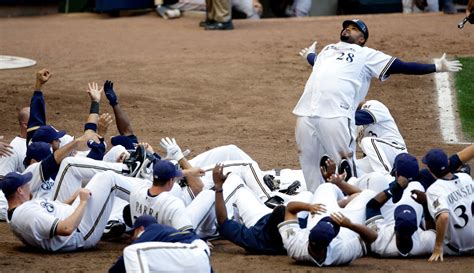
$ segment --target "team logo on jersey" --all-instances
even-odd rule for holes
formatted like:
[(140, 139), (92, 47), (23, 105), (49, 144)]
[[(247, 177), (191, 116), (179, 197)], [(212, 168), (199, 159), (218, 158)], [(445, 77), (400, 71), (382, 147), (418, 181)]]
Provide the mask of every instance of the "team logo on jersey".
[(44, 190), (49, 190), (47, 191), (51, 190), (54, 185), (54, 181), (50, 179), (47, 180), (42, 182), (41, 187)]
[(435, 209), (440, 205), (439, 198), (437, 199), (433, 202), (433, 206)]
[(46, 201), (43, 201), (39, 204), (44, 208), (49, 212), (50, 212), (50, 213), (54, 211), (54, 206), (53, 204)]

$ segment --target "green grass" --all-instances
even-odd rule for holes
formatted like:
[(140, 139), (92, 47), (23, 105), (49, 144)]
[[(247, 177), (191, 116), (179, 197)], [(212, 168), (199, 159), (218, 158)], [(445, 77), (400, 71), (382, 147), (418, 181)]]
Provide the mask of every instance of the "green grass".
[(470, 140), (474, 140), (474, 57), (465, 57), (463, 58), (459, 58), (463, 66), (462, 71), (455, 74), (455, 82), (457, 93), (457, 103), (463, 131), (466, 138)]

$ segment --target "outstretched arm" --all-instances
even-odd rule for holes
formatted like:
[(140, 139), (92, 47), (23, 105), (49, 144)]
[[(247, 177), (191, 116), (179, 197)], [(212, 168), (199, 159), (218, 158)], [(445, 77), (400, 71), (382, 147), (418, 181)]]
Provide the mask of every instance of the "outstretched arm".
[(316, 49), (317, 43), (316, 41), (308, 47), (301, 50), (299, 54), (301, 57), (308, 61), (308, 63), (313, 67), (317, 57), (316, 53)]
[(105, 93), (110, 105), (113, 107), (116, 123), (117, 128), (120, 134), (125, 136), (134, 135), (133, 129), (131, 123), (127, 114), (122, 110), (120, 105), (119, 105), (117, 96), (113, 88), (113, 82), (108, 80), (104, 84), (104, 89)]
[(386, 73), (387, 75), (396, 74), (422, 75), (437, 72), (457, 72), (462, 70), (462, 65), (458, 60), (454, 60), (450, 61), (446, 59), (446, 54), (444, 53), (440, 59), (436, 59), (433, 64), (426, 64), (411, 62), (404, 62), (399, 59), (395, 59), (389, 68)]

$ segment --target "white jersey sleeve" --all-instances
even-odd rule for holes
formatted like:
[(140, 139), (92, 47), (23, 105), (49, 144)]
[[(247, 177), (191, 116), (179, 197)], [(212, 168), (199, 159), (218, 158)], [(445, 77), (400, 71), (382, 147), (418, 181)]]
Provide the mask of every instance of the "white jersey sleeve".
[(10, 156), (4, 157), (0, 157), (0, 176), (4, 176), (10, 172), (22, 172), (26, 169), (23, 164), (23, 161), (26, 155), (26, 139), (18, 137), (16, 137), (10, 142), (10, 146), (12, 146), (13, 154)]
[(289, 257), (298, 261), (314, 261), (308, 252), (309, 235), (310, 231), (309, 229), (301, 229), (297, 220), (290, 220), (282, 222), (278, 225), (279, 231), (282, 238), (283, 244), (286, 250)]
[(380, 51), (375, 50), (371, 48), (365, 47), (364, 46), (366, 59), (365, 61), (365, 65), (364, 69), (368, 75), (373, 78), (375, 77), (381, 80), (385, 80), (389, 77), (386, 74), (387, 71), (395, 59), (395, 58)]
[(362, 106), (361, 110), (371, 115), (374, 120), (374, 123), (363, 126), (363, 130), (361, 133), (361, 137), (376, 137), (391, 143), (395, 142), (397, 144), (404, 146), (406, 146), (403, 138), (394, 119), (389, 110), (384, 104), (379, 101), (375, 100), (367, 100)]

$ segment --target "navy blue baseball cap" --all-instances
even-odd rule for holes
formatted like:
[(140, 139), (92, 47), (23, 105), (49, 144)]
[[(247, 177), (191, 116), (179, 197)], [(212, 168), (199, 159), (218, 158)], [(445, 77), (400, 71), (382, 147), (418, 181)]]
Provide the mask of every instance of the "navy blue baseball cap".
[(112, 146), (122, 145), (125, 149), (130, 150), (135, 150), (135, 147), (133, 142), (129, 137), (121, 135), (117, 136), (115, 136), (111, 138), (111, 142)]
[(342, 24), (344, 30), (348, 25), (352, 24), (355, 25), (363, 34), (366, 42), (368, 40), (369, 34), (368, 28), (367, 26), (362, 20), (358, 19), (353, 19), (351, 20), (345, 20)]
[(417, 178), (417, 177), (419, 173), (419, 165), (417, 160), (414, 156), (407, 153), (401, 153), (396, 156), (394, 160), (394, 164), (393, 169), (394, 173), (392, 175), (402, 176), (408, 179), (408, 181), (412, 181)]
[(414, 232), (418, 229), (417, 220), (417, 216), (414, 208), (408, 205), (400, 205), (395, 209), (394, 213), (395, 225), (394, 229), (401, 235), (406, 236), (412, 236)]
[(156, 224), (157, 222), (156, 218), (153, 217), (149, 215), (141, 215), (143, 216), (139, 216), (135, 221), (133, 226), (133, 230), (134, 230), (139, 227), (143, 226), (145, 228), (152, 224)]
[(182, 177), (183, 175), (182, 171), (175, 165), (169, 161), (167, 160), (161, 160), (153, 164), (153, 178), (156, 180), (162, 181), (166, 181), (172, 178), (178, 177)]
[(0, 187), (6, 197), (14, 193), (17, 189), (30, 181), (32, 177), (32, 173), (28, 172), (24, 174), (23, 175), (15, 172), (10, 172), (0, 180)]
[(436, 148), (429, 150), (427, 154), (422, 158), (422, 162), (427, 165), (427, 166), (432, 173), (437, 177), (442, 177), (447, 174), (450, 170), (449, 169), (449, 162), (447, 154), (441, 149), (437, 148)]
[(26, 167), (28, 166), (31, 159), (33, 159), (37, 161), (38, 162), (43, 160), (48, 156), (52, 154), (51, 147), (52, 146), (48, 143), (44, 142), (33, 142), (28, 146), (25, 159), (24, 159), (23, 163)]
[(328, 216), (321, 219), (316, 225), (316, 226), (311, 229), (309, 237), (309, 243), (319, 248), (324, 248), (328, 247), (331, 241), (336, 237), (340, 230), (340, 226), (334, 223), (332, 219)]
[(67, 133), (64, 131), (59, 131), (50, 125), (44, 125), (37, 129), (33, 136), (31, 140), (33, 142), (43, 142), (50, 143), (55, 140), (57, 140), (64, 136)]

